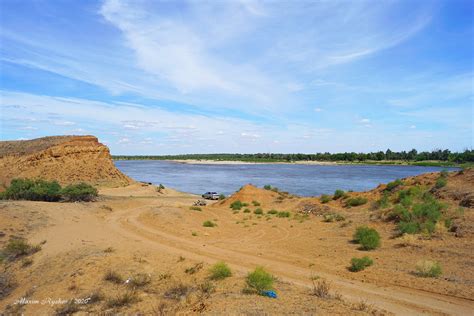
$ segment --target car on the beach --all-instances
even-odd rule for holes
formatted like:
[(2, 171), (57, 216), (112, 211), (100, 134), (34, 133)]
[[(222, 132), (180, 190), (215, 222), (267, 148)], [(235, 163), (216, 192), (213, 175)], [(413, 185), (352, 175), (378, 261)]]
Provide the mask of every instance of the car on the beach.
[(219, 194), (216, 192), (207, 192), (203, 194), (202, 193), (202, 197), (206, 199), (214, 200), (218, 200), (219, 198)]

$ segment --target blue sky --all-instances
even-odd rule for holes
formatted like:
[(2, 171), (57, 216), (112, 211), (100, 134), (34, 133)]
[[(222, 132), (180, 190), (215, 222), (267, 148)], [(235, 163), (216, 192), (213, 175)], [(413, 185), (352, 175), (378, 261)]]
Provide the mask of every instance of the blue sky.
[(93, 134), (110, 147), (113, 154), (163, 154), (231, 152), (324, 152), (398, 150), (447, 148), (456, 152), (473, 147), (473, 90), (474, 23), (472, 1), (453, 0), (367, 1), (138, 1), (112, 0), (100, 1), (2, 0), (0, 4), (1, 140), (27, 139), (50, 135), (75, 134)]

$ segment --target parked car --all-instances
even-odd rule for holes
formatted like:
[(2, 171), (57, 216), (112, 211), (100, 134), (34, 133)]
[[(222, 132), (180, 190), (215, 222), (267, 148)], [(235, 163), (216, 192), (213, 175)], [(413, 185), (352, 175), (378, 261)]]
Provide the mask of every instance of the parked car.
[(214, 200), (218, 200), (219, 198), (219, 194), (216, 192), (207, 192), (203, 194), (202, 197), (206, 199)]

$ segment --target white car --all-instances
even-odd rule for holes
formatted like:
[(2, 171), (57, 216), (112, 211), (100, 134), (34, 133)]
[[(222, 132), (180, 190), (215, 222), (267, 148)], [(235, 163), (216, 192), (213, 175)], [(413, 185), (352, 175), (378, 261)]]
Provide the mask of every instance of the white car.
[(219, 198), (219, 194), (216, 192), (207, 192), (203, 194), (202, 197), (206, 199), (214, 200), (218, 200)]

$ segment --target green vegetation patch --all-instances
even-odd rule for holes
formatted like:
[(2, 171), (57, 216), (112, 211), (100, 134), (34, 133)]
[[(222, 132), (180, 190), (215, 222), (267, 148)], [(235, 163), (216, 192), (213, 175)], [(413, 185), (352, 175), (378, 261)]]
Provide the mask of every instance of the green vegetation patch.
[(351, 265), (349, 268), (349, 270), (353, 272), (357, 272), (361, 271), (370, 266), (373, 264), (373, 260), (368, 257), (369, 256), (365, 256), (361, 258), (352, 258), (351, 261)]
[(351, 198), (346, 201), (346, 206), (351, 207), (359, 206), (367, 203), (368, 201), (368, 199), (363, 197), (353, 197), (355, 198)]
[(254, 214), (261, 215), (263, 214), (263, 210), (260, 208), (258, 208), (254, 210)]
[(441, 266), (438, 262), (427, 260), (423, 260), (419, 262), (418, 262), (416, 266), (416, 274), (421, 277), (437, 277), (441, 275), (442, 274), (442, 270)]
[(326, 203), (327, 203), (332, 199), (331, 196), (324, 194), (322, 195), (321, 195), (320, 199), (321, 203), (325, 204)]
[(203, 222), (203, 227), (213, 227), (217, 226), (217, 224), (209, 220)]
[(285, 211), (281, 211), (277, 213), (276, 216), (282, 218), (289, 218), (291, 214), (289, 213), (291, 212)]
[(398, 187), (403, 185), (404, 184), (402, 180), (398, 179), (397, 179), (393, 181), (388, 183), (385, 190), (388, 191), (392, 191)]
[(234, 210), (241, 210), (242, 207), (244, 207), (244, 203), (243, 203), (239, 200), (237, 200), (235, 201), (230, 204), (230, 208)]
[(346, 193), (342, 190), (338, 189), (339, 190), (336, 190), (333, 196), (333, 200), (336, 200), (344, 197)]
[(209, 278), (213, 280), (219, 280), (224, 279), (231, 276), (232, 274), (231, 270), (228, 265), (224, 262), (218, 262), (211, 267), (209, 271), (210, 275)]
[(273, 288), (274, 277), (269, 273), (262, 267), (257, 267), (254, 271), (249, 273), (246, 278), (246, 286), (247, 284), (246, 292), (250, 293), (254, 293), (261, 294), (263, 291), (272, 290)]
[(278, 211), (274, 209), (271, 209), (271, 210), (266, 213), (272, 215), (278, 214)]
[(43, 201), (52, 202), (59, 201), (61, 197), (61, 187), (58, 182), (54, 181), (47, 181), (38, 179), (34, 180), (30, 179), (13, 179), (10, 185), (3, 194), (3, 199), (16, 200), (22, 200)]
[(342, 215), (338, 213), (327, 213), (323, 215), (323, 221), (326, 222), (331, 222), (344, 221), (345, 219), (346, 218)]
[(360, 244), (362, 250), (372, 250), (378, 248), (380, 245), (380, 239), (381, 239), (379, 234), (375, 229), (367, 227), (368, 226), (361, 226), (357, 228), (355, 233), (353, 237), (355, 242)]

